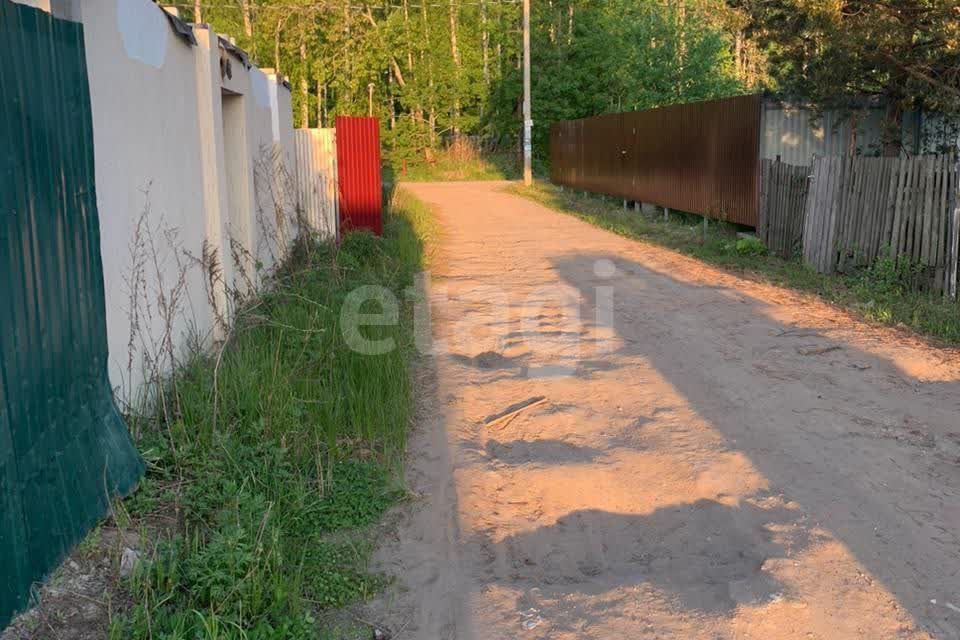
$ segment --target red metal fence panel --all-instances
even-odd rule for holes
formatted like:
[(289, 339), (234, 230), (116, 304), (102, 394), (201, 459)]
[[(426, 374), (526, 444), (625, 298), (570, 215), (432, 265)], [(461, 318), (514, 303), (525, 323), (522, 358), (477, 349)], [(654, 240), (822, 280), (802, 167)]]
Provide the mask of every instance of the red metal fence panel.
[(554, 124), (551, 128), (551, 179), (554, 183), (753, 226), (758, 222), (760, 167), (759, 150), (762, 98), (758, 94), (682, 105), (674, 105), (640, 112), (604, 115)]
[(353, 229), (368, 229), (379, 235), (382, 231), (382, 212), (381, 157), (378, 119), (374, 118), (341, 116), (335, 119), (339, 192), (339, 211), (341, 233)]

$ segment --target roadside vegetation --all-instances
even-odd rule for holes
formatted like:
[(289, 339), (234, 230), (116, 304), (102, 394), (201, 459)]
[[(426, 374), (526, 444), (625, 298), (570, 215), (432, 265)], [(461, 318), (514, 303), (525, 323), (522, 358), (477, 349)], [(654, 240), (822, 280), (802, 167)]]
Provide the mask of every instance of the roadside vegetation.
[[(310, 240), (301, 241), (265, 293), (245, 304), (222, 351), (193, 357), (171, 381), (162, 395), (166, 399), (146, 423), (134, 426), (149, 471), (138, 491), (114, 510), (117, 527), (141, 531), (140, 560), (120, 588), (123, 605), (117, 606), (109, 626), (109, 638), (286, 640), (323, 637), (323, 613), (370, 597), (384, 586), (384, 578), (367, 571), (377, 523), (388, 508), (405, 496), (401, 473), (406, 434), (412, 411), (410, 367), (414, 351), (411, 301), (401, 294), (422, 266), (430, 223), (427, 208), (404, 193), (397, 194), (386, 220), (382, 239), (365, 232), (347, 234), (339, 247)], [(361, 285), (384, 285), (395, 293), (403, 306), (399, 325), (364, 327), (367, 339), (393, 338), (398, 348), (378, 357), (356, 353), (347, 346), (339, 326), (340, 309), (348, 293)]]
[(520, 158), (516, 150), (484, 149), (473, 138), (461, 137), (452, 142), (448, 147), (427, 154), (410, 161), (402, 161), (398, 164), (392, 164), (389, 170), (393, 179), (410, 182), (480, 181), (489, 180), (511, 180), (519, 178), (521, 174), (519, 166)]
[(514, 184), (508, 188), (512, 192), (620, 235), (654, 243), (732, 271), (783, 286), (813, 293), (834, 304), (854, 311), (872, 321), (905, 327), (952, 344), (960, 344), (960, 306), (939, 296), (911, 290), (911, 281), (916, 275), (910, 265), (898, 264), (895, 259), (883, 258), (871, 268), (848, 274), (822, 275), (806, 267), (798, 260), (785, 260), (768, 254), (763, 243), (756, 239), (738, 237), (736, 227), (726, 223), (711, 221), (705, 234), (700, 216), (671, 212), (669, 221), (664, 221), (662, 214), (651, 217), (623, 208), (621, 200), (559, 188), (548, 183), (538, 181), (530, 188)]
[(500, 153), (480, 155), (463, 162), (452, 159), (452, 154), (446, 151), (440, 151), (433, 162), (425, 162), (409, 167), (406, 174), (401, 173), (398, 177), (403, 181), (414, 182), (475, 181), (498, 180), (510, 180), (517, 179), (518, 175), (515, 158), (510, 154)]

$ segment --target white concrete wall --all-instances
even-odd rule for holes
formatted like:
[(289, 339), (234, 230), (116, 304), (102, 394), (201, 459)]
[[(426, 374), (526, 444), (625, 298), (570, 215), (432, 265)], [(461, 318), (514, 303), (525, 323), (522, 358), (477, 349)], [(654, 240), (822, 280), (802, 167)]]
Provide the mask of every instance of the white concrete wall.
[(283, 214), (287, 221), (284, 236), (288, 241), (296, 236), (299, 231), (297, 227), (298, 217), (298, 201), (296, 187), (296, 162), (291, 93), (285, 79), (273, 70), (264, 70), (267, 75), (270, 92), (271, 111), (273, 115), (273, 129), (272, 133), (275, 156), (281, 167), (275, 171), (277, 184), (275, 188), (280, 195)]
[(50, 0), (12, 0), (13, 2), (24, 5), (29, 6), (49, 12), (51, 11), (51, 6)]
[[(266, 225), (260, 219), (271, 197), (253, 176), (265, 153), (278, 148), (279, 164), (267, 164), (271, 174), (287, 169), (293, 153), (284, 156), (282, 145), (293, 137), (289, 89), (256, 68), (247, 69), (236, 56), (221, 51), (218, 35), (204, 28), (193, 28), (198, 44), (192, 45), (174, 31), (162, 9), (149, 0), (73, 0), (72, 11), (83, 22), (93, 115), (95, 163), (106, 295), (110, 377), (121, 401), (135, 402), (154, 370), (153, 362), (165, 356), (168, 339), (178, 357), (195, 338), (208, 345), (223, 334), (223, 320), (229, 321), (232, 289), (244, 290), (244, 281), (261, 282), (261, 275), (279, 259), (290, 235), (278, 243), (275, 237), (284, 216), (293, 217), (292, 209), (277, 213), (271, 205)], [(204, 255), (216, 254), (220, 276), (211, 288), (210, 271), (202, 265)], [(174, 295), (180, 295), (178, 312), (164, 315), (161, 307)], [(236, 264), (231, 255), (231, 236), (247, 255)], [(229, 57), (232, 78), (220, 76), (222, 55)]]

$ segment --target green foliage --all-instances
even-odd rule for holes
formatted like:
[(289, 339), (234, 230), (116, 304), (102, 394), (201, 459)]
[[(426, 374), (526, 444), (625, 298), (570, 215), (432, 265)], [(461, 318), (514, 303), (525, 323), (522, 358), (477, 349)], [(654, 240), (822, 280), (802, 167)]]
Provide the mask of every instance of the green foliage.
[(866, 317), (879, 322), (904, 325), (916, 330), (936, 336), (952, 343), (960, 343), (960, 307), (955, 303), (946, 302), (937, 294), (918, 291), (921, 285), (928, 281), (926, 270), (923, 266), (904, 260), (899, 260), (887, 254), (878, 259), (874, 264), (858, 273), (848, 277), (851, 289), (857, 300), (857, 307)]
[[(517, 138), (521, 129), (521, 3), (498, 0), (452, 0), (446, 4), (411, 0), (364, 4), (341, 0), (319, 3), (314, 0), (247, 0), (206, 9), (202, 17), (219, 31), (233, 35), (261, 66), (277, 68), (291, 78), (296, 126), (328, 126), (337, 114), (367, 115), (371, 88), (373, 113), (381, 119), (384, 148), (397, 173), (406, 165), (408, 170), (443, 175), (430, 154), (463, 135), (484, 142), (484, 152), (518, 155)], [(556, 0), (533, 3), (532, 29), (533, 111), (536, 151), (541, 162), (546, 162), (549, 125), (556, 120), (613, 111), (638, 109), (741, 93), (748, 75), (760, 76), (743, 64), (750, 49), (740, 36), (745, 15), (722, 0), (689, 0), (665, 3), (658, 0)], [(243, 19), (243, 6), (249, 6), (249, 34)]]
[(382, 261), (384, 257), (382, 244), (379, 238), (371, 232), (366, 230), (362, 230), (347, 234), (343, 239), (340, 248), (336, 256), (336, 263), (339, 268), (356, 272), (363, 269), (365, 265), (369, 265)]
[(880, 97), (889, 104), (887, 141), (899, 142), (903, 109), (919, 108), (956, 114), (960, 112), (960, 22), (956, 0), (899, 0), (895, 2), (876, 2), (872, 0), (847, 0), (843, 2), (824, 2), (820, 0), (771, 0), (764, 2), (737, 0), (751, 17), (745, 29), (766, 49), (770, 63), (770, 70), (780, 91), (809, 100), (821, 108), (854, 108), (866, 97)]
[(742, 256), (762, 256), (767, 254), (767, 247), (761, 240), (752, 236), (738, 239), (735, 246), (737, 253)]
[(353, 461), (345, 461), (336, 463), (333, 469), (332, 480), (329, 486), (330, 495), (319, 502), (312, 519), (314, 528), (319, 531), (326, 532), (363, 527), (377, 522), (385, 511), (398, 497), (397, 493), (386, 490), (388, 483), (383, 467), (378, 465)]
[[(218, 481), (212, 467), (193, 475), (194, 497), (204, 495), (204, 501), (185, 499), (180, 506), (193, 524), (184, 535), (162, 542), (131, 580), (130, 590), (137, 603), (132, 611), (114, 624), (125, 638), (146, 637), (142, 622), (150, 619), (152, 631), (203, 635), (206, 624), (215, 622), (226, 638), (242, 631), (264, 638), (314, 637), (313, 608), (337, 607), (369, 597), (381, 588), (385, 580), (364, 570), (372, 545), (366, 533), (352, 534), (350, 543), (328, 538), (330, 532), (362, 529), (376, 521), (397, 498), (381, 463), (355, 460), (338, 463), (332, 471), (332, 479), (322, 497), (317, 499), (319, 483), (306, 469), (298, 471), (303, 477), (289, 477), (289, 471), (274, 479), (275, 466), (268, 464), (258, 468), (248, 460), (245, 464), (256, 476), (244, 476), (226, 470), (227, 482)], [(276, 483), (281, 492), (274, 501), (242, 484), (246, 479), (253, 486)], [(205, 623), (189, 613), (193, 611), (209, 612)], [(215, 498), (223, 502), (213, 507)], [(224, 455), (220, 463), (233, 456)]]
[(424, 261), (423, 241), (428, 231), (429, 212), (421, 205), (401, 193), (386, 222), (384, 238), (358, 232), (345, 236), (339, 249), (310, 242), (300, 244), (270, 290), (242, 311), (227, 347), (213, 357), (197, 356), (174, 378), (172, 406), (157, 415), (178, 415), (177, 419), (148, 431), (140, 445), (149, 464), (143, 488), (126, 503), (132, 514), (142, 517), (158, 511), (176, 514), (177, 525), (158, 541), (128, 582), (132, 608), (112, 621), (111, 638), (150, 638), (283, 640), (318, 637), (317, 611), (368, 598), (384, 586), (384, 578), (367, 572), (367, 561), (373, 548), (371, 528), (402, 495), (397, 483), (410, 411), (409, 363), (412, 356), (412, 311), (406, 302), (398, 326), (369, 327), (373, 333), (394, 338), (399, 349), (380, 356), (359, 355), (348, 348), (340, 335), (339, 308), (348, 292), (360, 284), (380, 284), (396, 292), (398, 300)]
[[(535, 31), (533, 63), (534, 89), (535, 147), (542, 158), (549, 150), (549, 124), (560, 120), (584, 117), (606, 112), (636, 111), (674, 103), (681, 103), (739, 94), (744, 89), (736, 74), (731, 48), (731, 38), (715, 25), (709, 11), (724, 11), (723, 3), (708, 3), (702, 10), (692, 3), (681, 17), (676, 4), (611, 0), (603, 3), (585, 3), (576, 14), (573, 36), (566, 40), (547, 29)], [(509, 130), (509, 122), (503, 122), (500, 127)]]
[(787, 261), (763, 252), (741, 252), (736, 228), (726, 223), (712, 222), (705, 238), (701, 226), (693, 222), (700, 217), (678, 215), (665, 222), (659, 216), (651, 218), (623, 209), (619, 201), (601, 196), (583, 196), (577, 192), (565, 191), (546, 183), (536, 182), (533, 187), (511, 186), (510, 191), (623, 236), (658, 244), (732, 271), (778, 285), (814, 293), (827, 301), (856, 311), (869, 320), (908, 328), (953, 344), (960, 344), (960, 306), (939, 295), (915, 290), (923, 269), (888, 257), (881, 258), (875, 265), (856, 274), (828, 276), (820, 274), (796, 261)]
[(871, 266), (863, 270), (855, 280), (857, 288), (866, 295), (884, 298), (890, 296), (901, 296), (916, 288), (918, 278), (922, 275), (923, 269), (921, 265), (914, 264), (905, 260), (900, 260), (890, 255), (889, 251), (883, 255)]
[(305, 593), (311, 602), (322, 608), (338, 608), (359, 600), (364, 600), (376, 593), (387, 584), (382, 576), (373, 575), (357, 567), (364, 567), (367, 559), (372, 550), (372, 544), (367, 540), (346, 542), (333, 542), (325, 541), (312, 546), (304, 552), (304, 569)]
[(510, 180), (519, 178), (521, 174), (520, 168), (521, 160), (517, 153), (507, 152), (478, 153), (467, 155), (455, 153), (451, 148), (436, 152), (432, 161), (409, 165), (406, 174), (400, 169), (398, 177), (404, 181), (417, 182), (429, 182), (459, 180)]

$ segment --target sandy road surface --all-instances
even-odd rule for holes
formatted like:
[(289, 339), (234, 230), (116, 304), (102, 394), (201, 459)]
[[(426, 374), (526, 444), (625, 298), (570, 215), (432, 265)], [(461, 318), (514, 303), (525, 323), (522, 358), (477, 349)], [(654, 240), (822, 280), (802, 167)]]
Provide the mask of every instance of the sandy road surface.
[[(438, 354), (420, 371), (421, 421), (412, 438), (409, 481), (422, 498), (400, 514), (397, 536), (379, 555), (403, 585), (380, 612), (400, 638), (445, 639), (846, 638), (960, 638), (960, 358), (889, 330), (870, 327), (808, 297), (730, 276), (669, 251), (623, 239), (485, 184), (417, 184), (405, 187), (435, 206), (444, 232), (430, 295)], [(548, 400), (493, 428), (483, 421), (513, 404), (540, 395)]]

